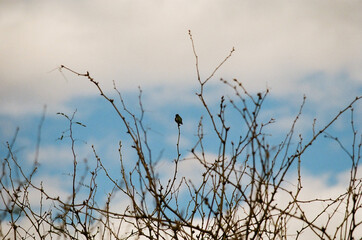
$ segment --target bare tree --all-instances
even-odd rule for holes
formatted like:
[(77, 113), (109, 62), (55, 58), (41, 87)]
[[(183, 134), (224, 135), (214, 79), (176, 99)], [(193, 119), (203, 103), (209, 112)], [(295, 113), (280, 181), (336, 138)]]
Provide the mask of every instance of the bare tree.
[[(295, 136), (295, 127), (302, 113), (306, 98), (304, 97), (298, 113), (292, 123), (289, 131), (280, 143), (271, 145), (265, 129), (276, 121), (271, 118), (264, 122), (260, 115), (264, 102), (269, 93), (268, 89), (255, 95), (248, 92), (241, 81), (221, 79), (220, 83), (230, 87), (235, 94), (231, 97), (222, 96), (217, 108), (209, 103), (205, 96), (209, 82), (221, 66), (231, 57), (234, 50), (222, 61), (206, 79), (202, 79), (200, 75), (198, 56), (193, 38), (189, 31), (194, 57), (199, 88), (196, 94), (207, 115), (201, 116), (196, 131), (197, 139), (189, 153), (192, 158), (185, 159), (180, 150), (181, 126), (177, 118), (178, 135), (171, 177), (165, 181), (160, 177), (149, 140), (149, 130), (145, 125), (141, 88), (139, 92), (139, 104), (140, 114), (135, 114), (133, 109), (129, 109), (114, 82), (114, 88), (118, 99), (114, 99), (105, 93), (100, 85), (89, 72), (81, 73), (62, 65), (59, 70), (69, 72), (90, 81), (112, 108), (126, 130), (127, 135), (131, 140), (131, 145), (123, 146), (123, 139), (119, 143), (119, 157), (120, 175), (114, 176), (104, 163), (95, 146), (91, 146), (97, 163), (94, 169), (86, 168), (85, 173), (79, 173), (74, 134), (75, 126), (85, 126), (74, 119), (75, 113), (70, 116), (64, 113), (58, 113), (68, 121), (70, 127), (60, 136), (69, 139), (73, 158), (72, 186), (68, 196), (55, 196), (44, 190), (43, 185), (34, 184), (33, 177), (39, 168), (36, 154), (33, 168), (25, 171), (13, 150), (13, 146), (17, 137), (17, 131), (12, 141), (7, 143), (8, 155), (2, 158), (0, 220), (0, 236), (5, 239), (184, 239), (301, 239), (306, 232), (311, 232), (317, 239), (357, 239), (362, 227), (361, 209), (362, 185), (357, 173), (361, 154), (362, 136), (358, 131), (354, 122), (353, 107), (362, 97), (358, 96), (339, 112), (322, 128), (316, 130), (315, 121), (311, 126), (313, 133), (310, 139), (304, 139), (301, 135)], [(336, 142), (351, 161), (350, 179), (345, 191), (335, 198), (300, 199), (302, 188), (301, 161), (306, 151), (322, 135)], [(353, 136), (349, 148), (336, 137), (328, 134), (326, 130), (345, 112), (350, 112), (350, 123)], [(180, 165), (186, 160), (195, 162), (202, 170), (198, 182), (179, 174)], [(104, 202), (96, 202), (99, 173), (105, 174), (112, 188)], [(288, 185), (286, 181), (287, 174), (293, 167), (297, 169), (298, 177), (296, 185)], [(210, 158), (206, 141), (207, 137), (218, 144), (216, 157)], [(315, 203), (323, 203), (323, 210), (311, 216), (306, 213), (306, 208)], [(125, 163), (130, 159), (123, 159), (124, 148), (133, 149), (137, 157), (132, 160), (133, 165)], [(227, 117), (229, 112), (235, 113), (239, 116), (237, 125), (232, 124)], [(37, 206), (31, 205), (30, 196), (35, 193), (41, 198)], [(207, 124), (211, 124), (213, 133), (206, 136), (203, 129)], [(118, 197), (128, 204), (121, 209), (118, 208)], [(42, 120), (39, 126), (38, 143), (40, 143)], [(297, 225), (297, 230), (290, 228), (291, 224)], [(284, 197), (284, 204), (277, 200)], [(342, 211), (343, 218), (338, 217)], [(339, 220), (337, 225), (331, 224)]]

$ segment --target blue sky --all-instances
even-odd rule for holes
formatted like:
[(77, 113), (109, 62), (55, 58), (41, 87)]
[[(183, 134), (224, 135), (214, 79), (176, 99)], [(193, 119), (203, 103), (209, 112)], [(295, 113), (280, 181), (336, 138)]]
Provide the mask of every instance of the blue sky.
[[(107, 93), (116, 97), (113, 87), (113, 79), (131, 110), (138, 111), (138, 85), (142, 88), (147, 127), (150, 127), (154, 159), (164, 150), (161, 160), (170, 162), (176, 155), (177, 127), (173, 119), (175, 113), (180, 113), (184, 120), (181, 137), (181, 148), (184, 157), (194, 144), (197, 124), (200, 116), (206, 114), (195, 94), (198, 89), (194, 58), (188, 32), (191, 28), (199, 57), (201, 76), (204, 80), (235, 46), (234, 54), (220, 69), (206, 88), (206, 95), (212, 107), (217, 110), (220, 95), (233, 96), (232, 91), (221, 84), (219, 78), (240, 80), (252, 95), (270, 88), (270, 93), (265, 103), (263, 116), (276, 118), (276, 123), (268, 130), (272, 134), (271, 143), (276, 144), (289, 129), (305, 94), (308, 99), (301, 119), (297, 126), (297, 131), (307, 138), (311, 135), (313, 119), (317, 118), (317, 127), (322, 127), (357, 96), (362, 95), (362, 14), (362, 3), (358, 1), (317, 0), (305, 1), (239, 1), (235, 0), (153, 1), (133, 1), (129, 0), (113, 1), (39, 1), (1, 1), (0, 6), (0, 145), (2, 157), (6, 154), (6, 141), (10, 141), (18, 126), (20, 130), (15, 148), (25, 166), (30, 166), (33, 159), (38, 125), (42, 115), (43, 105), (47, 106), (41, 137), (39, 179), (50, 176), (61, 181), (71, 168), (72, 164), (68, 140), (56, 141), (68, 127), (66, 119), (55, 113), (61, 112), (71, 115), (76, 110), (75, 120), (84, 123), (87, 127), (75, 126), (79, 159), (87, 158), (91, 165), (95, 162), (90, 145), (95, 146), (107, 165), (112, 168), (117, 160), (118, 141), (125, 138), (125, 130), (109, 104), (100, 97), (95, 87), (85, 79), (65, 71), (61, 74), (57, 69), (61, 64), (82, 73), (89, 72)], [(344, 154), (333, 141), (321, 137), (314, 145), (312, 151), (308, 151), (302, 165), (306, 174), (317, 179), (327, 178), (329, 184), (335, 183), (335, 176), (348, 170), (350, 163)], [(341, 138), (349, 146), (351, 133), (348, 112), (327, 131)], [(355, 126), (362, 126), (362, 106), (360, 101), (355, 107)], [(131, 162), (134, 153), (126, 148), (126, 155)], [(208, 142), (212, 156), (214, 142)], [(231, 115), (231, 122), (237, 120), (237, 116)], [(207, 125), (206, 130), (212, 132)]]

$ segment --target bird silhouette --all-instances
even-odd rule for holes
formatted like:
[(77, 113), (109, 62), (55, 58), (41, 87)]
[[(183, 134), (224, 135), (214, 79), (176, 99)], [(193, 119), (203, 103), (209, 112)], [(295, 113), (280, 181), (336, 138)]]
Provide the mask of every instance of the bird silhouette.
[(175, 121), (178, 125), (179, 126), (183, 124), (181, 116), (178, 114), (176, 114), (175, 117)]

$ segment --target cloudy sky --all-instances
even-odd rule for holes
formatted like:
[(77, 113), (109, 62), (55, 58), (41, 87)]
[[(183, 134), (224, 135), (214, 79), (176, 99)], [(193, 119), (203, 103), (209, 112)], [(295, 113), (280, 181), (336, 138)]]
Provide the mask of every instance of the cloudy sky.
[[(362, 2), (355, 0), (309, 0), (305, 1), (223, 0), (166, 1), (162, 0), (142, 1), (127, 0), (31, 1), (15, 1), (5, 0), (0, 2), (0, 149), (2, 155), (6, 154), (6, 142), (11, 140), (16, 128), (20, 127), (16, 148), (26, 164), (33, 161), (37, 129), (45, 104), (47, 108), (42, 131), (42, 139), (39, 158), (43, 169), (39, 175), (59, 173), (59, 166), (64, 168), (59, 177), (65, 174), (72, 161), (67, 142), (55, 141), (67, 127), (66, 120), (55, 113), (62, 112), (71, 115), (77, 109), (76, 120), (86, 124), (87, 128), (77, 127), (76, 135), (84, 143), (77, 146), (79, 156), (92, 160), (91, 144), (95, 145), (109, 164), (116, 158), (118, 142), (125, 133), (116, 116), (91, 83), (66, 71), (59, 72), (59, 66), (64, 65), (81, 73), (89, 72), (108, 94), (113, 94), (113, 79), (131, 108), (137, 111), (138, 85), (142, 88), (148, 126), (152, 128), (160, 144), (155, 144), (156, 151), (175, 147), (177, 131), (173, 118), (176, 111), (184, 117), (182, 147), (186, 153), (192, 147), (198, 119), (203, 114), (199, 100), (195, 95), (198, 88), (194, 57), (188, 31), (192, 32), (199, 59), (201, 76), (204, 80), (228, 54), (234, 46), (235, 51), (210, 82), (207, 94), (211, 104), (217, 104), (220, 94), (231, 94), (218, 84), (220, 78), (240, 80), (252, 95), (270, 89), (270, 94), (266, 103), (265, 114), (277, 120), (274, 130), (269, 130), (276, 136), (286, 133), (299, 109), (304, 93), (307, 97), (306, 108), (297, 130), (306, 135), (311, 133), (313, 119), (317, 118), (317, 127), (322, 127), (357, 96), (362, 95)], [(343, 174), (350, 166), (348, 159), (335, 143), (323, 139), (316, 143), (316, 150), (309, 153), (301, 166), (310, 178), (322, 175), (324, 180), (332, 184), (333, 173)], [(351, 140), (350, 114), (346, 113), (330, 130), (344, 141), (347, 147)], [(362, 126), (362, 101), (355, 105), (355, 126)]]

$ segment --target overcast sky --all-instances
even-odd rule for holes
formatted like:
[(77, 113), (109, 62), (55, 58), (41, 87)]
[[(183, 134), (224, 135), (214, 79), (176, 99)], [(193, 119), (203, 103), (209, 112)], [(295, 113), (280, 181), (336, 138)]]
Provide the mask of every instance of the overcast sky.
[[(201, 77), (206, 78), (218, 64), (235, 48), (233, 55), (220, 69), (210, 83), (209, 96), (218, 96), (223, 89), (214, 86), (220, 77), (240, 80), (251, 93), (263, 92), (268, 87), (271, 91), (265, 112), (276, 116), (278, 129), (287, 131), (305, 94), (307, 98), (306, 112), (299, 131), (310, 131), (313, 119), (318, 118), (318, 126), (325, 124), (343, 107), (362, 94), (362, 0), (305, 0), (301, 1), (233, 0), (178, 0), (172, 1), (156, 0), (148, 1), (122, 0), (118, 1), (106, 0), (23, 1), (2, 0), (0, 4), (0, 129), (1, 152), (5, 153), (5, 142), (10, 140), (18, 125), (21, 129), (19, 149), (22, 148), (30, 163), (34, 158), (34, 149), (25, 147), (34, 143), (37, 127), (44, 105), (48, 106), (42, 138), (49, 140), (42, 143), (40, 159), (45, 168), (58, 165), (71, 166), (71, 156), (64, 150), (70, 147), (61, 145), (55, 140), (68, 125), (55, 112), (64, 112), (70, 115), (77, 109), (79, 120), (90, 126), (87, 133), (79, 132), (82, 139), (97, 145), (109, 160), (116, 156), (119, 137), (110, 126), (115, 126), (117, 120), (110, 120), (114, 115), (100, 98), (96, 88), (84, 79), (64, 71), (60, 73), (58, 69), (61, 64), (82, 73), (89, 72), (107, 92), (112, 92), (114, 80), (121, 92), (130, 98), (131, 105), (137, 101), (138, 86), (142, 87), (145, 97), (145, 107), (150, 116), (150, 123), (164, 129), (165, 133), (158, 136), (165, 142), (175, 142), (177, 132), (173, 120), (175, 112), (183, 113), (185, 134), (181, 146), (188, 150), (193, 143), (192, 139), (195, 129), (198, 100), (195, 96), (197, 85), (194, 56), (187, 30), (191, 30), (199, 57)], [(315, 157), (304, 165), (306, 172), (322, 173), (330, 176), (319, 180), (331, 178), (333, 172), (342, 172), (348, 169), (350, 163), (341, 161), (335, 152), (336, 144), (320, 142), (321, 152), (327, 151), (329, 155), (316, 161)], [(349, 114), (333, 128), (348, 144)], [(355, 118), (356, 126), (362, 126), (362, 103), (356, 105)], [(81, 156), (92, 158), (90, 145), (81, 145), (78, 150)], [(218, 99), (210, 99), (217, 103)]]
[[(305, 93), (310, 100), (317, 101), (322, 105), (346, 103), (349, 96), (357, 95), (361, 90), (362, 68), (362, 29), (361, 1), (343, 1), (329, 0), (287, 1), (240, 1), (234, 0), (218, 1), (214, 0), (182, 1), (107, 1), (2, 1), (0, 11), (0, 29), (2, 33), (0, 48), (0, 78), (2, 86), (0, 92), (0, 109), (3, 114), (19, 115), (40, 112), (43, 104), (59, 107), (72, 98), (95, 93), (90, 86), (71, 79), (66, 83), (59, 73), (50, 71), (63, 64), (79, 71), (90, 71), (102, 84), (111, 87), (113, 79), (124, 90), (134, 90), (140, 84), (143, 88), (160, 86), (171, 89), (177, 87), (190, 88), (195, 82), (194, 60), (187, 30), (192, 30), (199, 55), (201, 72), (204, 77), (235, 47), (236, 51), (233, 56), (221, 70), (218, 76), (241, 79), (249, 90), (258, 91), (268, 86), (276, 97), (300, 96)], [(163, 93), (165, 98), (175, 95)]]

